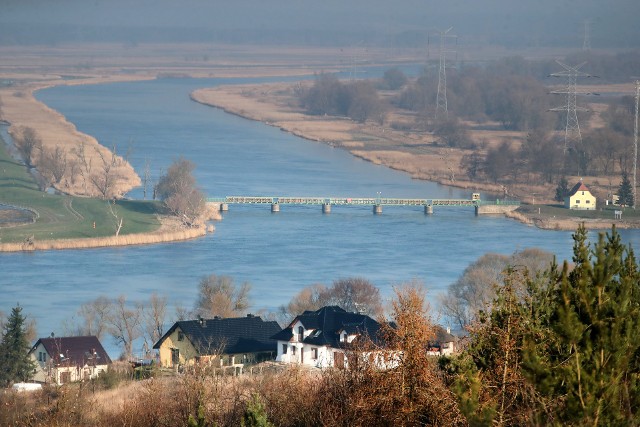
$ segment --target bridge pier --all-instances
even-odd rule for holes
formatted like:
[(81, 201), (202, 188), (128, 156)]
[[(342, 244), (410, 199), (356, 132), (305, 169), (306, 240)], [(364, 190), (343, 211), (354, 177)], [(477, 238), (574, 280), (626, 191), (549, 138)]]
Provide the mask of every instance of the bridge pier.
[(378, 204), (377, 204), (373, 206), (373, 213), (376, 214), (382, 214), (382, 205)]
[(221, 203), (219, 206), (219, 211), (223, 212), (227, 212), (229, 209), (228, 204), (226, 203)]
[(433, 213), (433, 205), (425, 205), (424, 209), (424, 213), (428, 215), (434, 214)]
[(273, 213), (280, 212), (280, 205), (277, 203), (272, 203), (271, 206), (271, 212)]
[(330, 203), (326, 203), (322, 205), (322, 213), (325, 214), (329, 214), (331, 211), (331, 205)]

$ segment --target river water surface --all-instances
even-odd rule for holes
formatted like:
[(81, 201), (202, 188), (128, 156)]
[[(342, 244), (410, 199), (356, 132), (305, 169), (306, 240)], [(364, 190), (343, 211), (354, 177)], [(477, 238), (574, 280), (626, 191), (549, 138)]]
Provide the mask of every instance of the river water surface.
[[(557, 254), (560, 259), (571, 258), (571, 232), (544, 231), (499, 217), (475, 217), (471, 208), (436, 208), (433, 216), (425, 216), (421, 208), (384, 208), (383, 215), (373, 215), (370, 207), (333, 207), (332, 214), (322, 215), (320, 207), (283, 207), (280, 213), (272, 214), (267, 206), (232, 206), (213, 234), (193, 241), (149, 246), (0, 254), (0, 310), (7, 312), (18, 302), (36, 319), (39, 336), (64, 334), (63, 321), (71, 318), (81, 304), (104, 294), (113, 297), (123, 294), (131, 301), (146, 301), (154, 291), (169, 298), (169, 318), (175, 305), (191, 308), (196, 298), (198, 279), (207, 274), (231, 275), (236, 281), (252, 283), (252, 310), (271, 310), (286, 302), (303, 287), (315, 283), (328, 283), (340, 277), (361, 276), (373, 281), (387, 298), (392, 295), (392, 285), (414, 279), (425, 282), (432, 300), (462, 273), (466, 266), (488, 251), (506, 254), (529, 247), (538, 247)], [(96, 137), (105, 146), (117, 145), (121, 154), (131, 145), (130, 161), (141, 176), (146, 160), (156, 178), (176, 157), (183, 156), (196, 162), (196, 179), (209, 196), (242, 195), (266, 195), (375, 197), (378, 192), (384, 197), (469, 198), (468, 192), (410, 179), (407, 175), (362, 161), (339, 149), (297, 138), (261, 123), (249, 121), (191, 101), (188, 94), (194, 89), (247, 80), (162, 79), (153, 81), (51, 88), (38, 92), (38, 98), (67, 117), (81, 131)], [(638, 248), (640, 231), (622, 231), (623, 239)], [(118, 350), (105, 338), (106, 349), (115, 357)], [(141, 197), (141, 190), (133, 190), (131, 197)]]

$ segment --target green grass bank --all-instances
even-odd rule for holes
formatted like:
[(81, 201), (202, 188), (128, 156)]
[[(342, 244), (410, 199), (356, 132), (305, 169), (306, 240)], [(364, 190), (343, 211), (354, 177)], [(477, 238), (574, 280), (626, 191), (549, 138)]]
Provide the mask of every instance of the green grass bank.
[[(114, 236), (116, 231), (116, 219), (111, 212), (107, 201), (96, 199), (76, 197), (65, 195), (45, 193), (39, 190), (35, 180), (22, 163), (12, 158), (4, 141), (0, 140), (0, 204), (5, 205), (0, 207), (0, 244), (23, 242), (33, 236), (33, 241), (67, 239), (103, 238)], [(154, 232), (160, 228), (160, 222), (157, 216), (161, 208), (160, 203), (155, 201), (140, 201), (120, 200), (113, 207), (113, 211), (124, 220), (119, 236)], [(29, 221), (18, 225), (11, 221), (17, 218)], [(28, 210), (16, 211), (6, 206), (16, 206)]]

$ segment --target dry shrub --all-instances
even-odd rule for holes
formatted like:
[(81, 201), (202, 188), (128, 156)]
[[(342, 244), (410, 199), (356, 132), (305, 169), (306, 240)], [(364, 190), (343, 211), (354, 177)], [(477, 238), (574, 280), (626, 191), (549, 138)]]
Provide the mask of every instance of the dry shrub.
[(265, 405), (269, 420), (279, 426), (311, 426), (324, 424), (322, 408), (319, 404), (322, 399), (320, 392), (321, 376), (318, 372), (309, 371), (294, 366), (277, 373), (270, 373), (256, 378), (255, 388)]
[(384, 341), (386, 345), (382, 360), (369, 356), (373, 350), (381, 350), (372, 343), (360, 343), (358, 348), (348, 354), (349, 369), (327, 371), (322, 378), (321, 390), (316, 394), (324, 398), (321, 403), (322, 423), (328, 425), (370, 426), (375, 425), (413, 425), (454, 426), (467, 425), (459, 410), (456, 397), (446, 386), (443, 375), (437, 365), (437, 359), (427, 356), (425, 351), (434, 329), (424, 305), (424, 294), (418, 286), (410, 285), (396, 290), (396, 299), (393, 303), (393, 317), (395, 328), (383, 323)]
[(7, 426), (74, 426), (87, 424), (91, 406), (91, 389), (84, 383), (61, 386), (47, 386), (42, 391), (34, 392), (23, 392), (17, 393), (12, 391), (0, 394), (0, 404), (2, 408), (0, 412), (0, 425)]
[(46, 240), (35, 240), (27, 248), (23, 242), (17, 243), (6, 243), (0, 244), (0, 252), (15, 252), (29, 250), (75, 249), (78, 248), (89, 248), (119, 246), (151, 244), (187, 240), (203, 236), (207, 233), (204, 225), (196, 228), (191, 228), (173, 231), (163, 231), (148, 233), (142, 233), (104, 237), (72, 239)]

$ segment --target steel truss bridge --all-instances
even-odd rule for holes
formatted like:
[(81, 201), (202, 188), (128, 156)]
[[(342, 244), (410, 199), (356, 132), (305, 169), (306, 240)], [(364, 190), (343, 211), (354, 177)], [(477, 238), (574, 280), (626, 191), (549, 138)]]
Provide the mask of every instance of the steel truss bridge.
[(382, 206), (423, 206), (426, 213), (432, 213), (433, 206), (446, 207), (466, 206), (473, 207), (492, 205), (519, 206), (520, 201), (481, 201), (478, 195), (474, 194), (471, 199), (431, 199), (409, 198), (392, 198), (374, 197), (362, 198), (340, 197), (300, 197), (280, 196), (276, 197), (270, 196), (232, 196), (207, 198), (207, 202), (219, 204), (222, 211), (228, 210), (228, 205), (243, 204), (270, 205), (273, 212), (278, 212), (280, 205), (321, 205), (324, 213), (329, 213), (332, 206), (360, 206), (365, 205), (373, 207), (374, 213), (382, 213)]

